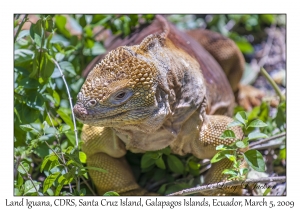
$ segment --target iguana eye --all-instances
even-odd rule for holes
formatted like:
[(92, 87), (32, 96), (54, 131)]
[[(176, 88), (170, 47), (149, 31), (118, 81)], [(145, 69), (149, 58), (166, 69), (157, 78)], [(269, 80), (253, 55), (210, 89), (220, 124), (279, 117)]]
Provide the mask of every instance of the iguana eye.
[(121, 99), (123, 99), (126, 94), (126, 92), (122, 92), (120, 93), (114, 97), (118, 100)]
[(124, 90), (120, 90), (113, 94), (110, 98), (110, 102), (113, 104), (118, 105), (126, 101), (133, 95), (132, 91), (127, 89), (122, 89)]

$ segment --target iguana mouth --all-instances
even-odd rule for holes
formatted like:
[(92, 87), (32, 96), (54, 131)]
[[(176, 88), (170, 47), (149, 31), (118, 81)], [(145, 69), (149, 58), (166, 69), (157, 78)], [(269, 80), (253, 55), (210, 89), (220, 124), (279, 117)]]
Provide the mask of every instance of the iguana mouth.
[(97, 110), (89, 110), (85, 108), (82, 104), (78, 103), (74, 106), (73, 110), (76, 118), (81, 122), (89, 124), (89, 122), (96, 123), (109, 120), (111, 123), (111, 120), (115, 119), (124, 115), (129, 111), (122, 112), (117, 114), (109, 115), (102, 114), (97, 113)]

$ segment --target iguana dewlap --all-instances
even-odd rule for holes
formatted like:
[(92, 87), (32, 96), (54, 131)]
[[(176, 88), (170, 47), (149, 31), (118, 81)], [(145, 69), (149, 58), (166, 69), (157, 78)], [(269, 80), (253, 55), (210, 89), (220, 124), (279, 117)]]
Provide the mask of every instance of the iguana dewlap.
[[(199, 158), (212, 158), (216, 152), (215, 147), (221, 144), (231, 144), (232, 140), (223, 140), (219, 138), (227, 125), (232, 119), (224, 115), (231, 115), (234, 104), (234, 98), (232, 88), (236, 91), (243, 68), (243, 60), (241, 54), (231, 40), (214, 33), (194, 31), (190, 33), (195, 39), (184, 33), (179, 31), (159, 15), (151, 25), (123, 41), (124, 45), (109, 52), (93, 69), (89, 74), (78, 95), (77, 103), (74, 107), (74, 112), (77, 118), (85, 124), (82, 132), (83, 150), (87, 155), (87, 165), (106, 169), (109, 173), (102, 173), (90, 170), (90, 175), (94, 182), (100, 195), (108, 191), (115, 191), (124, 195), (141, 195), (147, 192), (138, 186), (124, 157), (127, 150), (138, 153), (158, 150), (170, 146), (172, 153), (180, 155), (191, 154)], [(229, 168), (231, 163), (227, 160), (222, 160), (212, 166), (206, 179), (207, 183), (219, 182), (225, 178), (221, 173), (224, 168)], [(242, 133), (239, 127), (233, 127), (238, 138), (242, 138)], [(204, 41), (206, 47), (208, 52), (199, 44)], [(217, 51), (212, 56), (208, 51)], [(219, 44), (226, 46), (223, 50)], [(210, 49), (213, 46), (221, 48)], [(217, 63), (217, 59), (224, 69)], [(112, 48), (116, 47), (118, 40)]]

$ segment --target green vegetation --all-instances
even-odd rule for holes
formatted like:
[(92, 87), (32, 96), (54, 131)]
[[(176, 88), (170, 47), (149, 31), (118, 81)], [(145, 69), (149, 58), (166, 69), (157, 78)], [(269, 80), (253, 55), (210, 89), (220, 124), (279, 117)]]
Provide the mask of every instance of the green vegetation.
[[(36, 15), (37, 21), (31, 24), (29, 29), (23, 28), (24, 23), (33, 21), (26, 15), (15, 15), (14, 62), (14, 162), (15, 166), (14, 183), (14, 195), (95, 195), (95, 190), (87, 172), (91, 170), (97, 170), (105, 173), (105, 170), (86, 166), (86, 155), (80, 150), (81, 146), (80, 136), (82, 124), (72, 118), (72, 106), (70, 102), (74, 104), (78, 92), (83, 83), (82, 72), (89, 62), (96, 56), (105, 52), (104, 39), (98, 39), (97, 36), (103, 34), (104, 29), (109, 29), (113, 34), (127, 36), (136, 26), (152, 21), (155, 15)], [(133, 169), (135, 175), (141, 186), (166, 194), (190, 187), (201, 182), (201, 163), (194, 157), (181, 157), (170, 154), (170, 148), (159, 151), (148, 153), (143, 155), (128, 153), (127, 158)], [(255, 169), (262, 171), (264, 167), (261, 154), (255, 150), (251, 150), (245, 153), (238, 153), (239, 149), (247, 145), (248, 141), (274, 135), (274, 131), (282, 132), (286, 130), (285, 101), (278, 106), (275, 117), (270, 115), (270, 104), (264, 103), (247, 114), (243, 112), (238, 112), (235, 123), (243, 127), (245, 134), (245, 138), (238, 141), (230, 148), (219, 146), (220, 153), (234, 162), (235, 167), (224, 172), (228, 174), (233, 178), (242, 177), (246, 172), (237, 170), (241, 156)], [(209, 22), (206, 16), (194, 16), (193, 22), (203, 22), (210, 28), (233, 38), (244, 53), (253, 52), (253, 47), (244, 37), (245, 31), (240, 33), (233, 31), (234, 27), (238, 31), (241, 25), (250, 33), (257, 33), (264, 27), (274, 23), (281, 24), (281, 16), (271, 15), (227, 15), (214, 15)], [(188, 25), (190, 21), (185, 21), (190, 15), (169, 15), (169, 19), (178, 25)], [(280, 147), (275, 165), (285, 158), (285, 147)], [(222, 30), (230, 21), (235, 21), (236, 25), (226, 31)], [(223, 137), (234, 137), (229, 130)], [(105, 195), (118, 195), (113, 192), (109, 192)], [(241, 111), (238, 106), (236, 110)], [(253, 163), (257, 160), (258, 164)]]

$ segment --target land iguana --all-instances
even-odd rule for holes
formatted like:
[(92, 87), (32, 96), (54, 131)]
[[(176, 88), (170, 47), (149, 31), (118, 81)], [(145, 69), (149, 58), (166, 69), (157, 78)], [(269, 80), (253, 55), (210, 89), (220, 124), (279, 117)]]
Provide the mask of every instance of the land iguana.
[[(200, 159), (211, 158), (216, 154), (215, 146), (222, 144), (229, 145), (233, 139), (219, 139), (220, 136), (230, 122), (234, 104), (234, 92), (238, 90), (239, 82), (243, 72), (244, 58), (233, 41), (216, 33), (203, 30), (196, 30), (185, 33), (178, 30), (163, 17), (157, 15), (152, 24), (131, 36), (127, 38), (114, 41), (105, 57), (98, 63), (88, 75), (78, 95), (74, 111), (76, 118), (84, 123), (82, 134), (83, 145), (82, 150), (87, 154), (87, 165), (105, 169), (108, 173), (102, 173), (91, 169), (89, 173), (100, 195), (108, 191), (115, 191), (122, 195), (145, 195), (149, 193), (138, 185), (124, 156), (127, 150), (136, 153), (142, 153), (159, 150), (169, 146), (172, 153), (179, 155), (191, 154)], [(205, 178), (205, 183), (213, 183), (221, 181), (227, 178), (221, 172), (233, 164), (228, 160), (224, 159), (212, 165)], [(243, 135), (239, 127), (231, 127), (238, 139)], [(223, 190), (209, 192), (213, 195), (222, 194)], [(241, 195), (241, 189), (234, 193)]]

